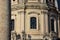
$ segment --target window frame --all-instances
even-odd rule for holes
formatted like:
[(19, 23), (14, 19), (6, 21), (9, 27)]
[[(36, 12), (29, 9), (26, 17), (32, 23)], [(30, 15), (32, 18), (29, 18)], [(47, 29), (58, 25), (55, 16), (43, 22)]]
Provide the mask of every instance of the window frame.
[(52, 32), (57, 32), (56, 26), (57, 28), (56, 23), (56, 18), (52, 16), (50, 18), (50, 31), (52, 31), (51, 28), (51, 19), (55, 20), (54, 21), (54, 31)]
[[(33, 31), (32, 30), (36, 31), (40, 30), (40, 13), (35, 11), (32, 11), (28, 12), (28, 19), (29, 19), (28, 21), (29, 25), (28, 23), (29, 28), (28, 26), (29, 31)], [(37, 23), (36, 21), (37, 26), (36, 27), (38, 28), (34, 29), (30, 29), (30, 17), (36, 17), (36, 19)], [(39, 21), (39, 22), (38, 23), (38, 21)]]

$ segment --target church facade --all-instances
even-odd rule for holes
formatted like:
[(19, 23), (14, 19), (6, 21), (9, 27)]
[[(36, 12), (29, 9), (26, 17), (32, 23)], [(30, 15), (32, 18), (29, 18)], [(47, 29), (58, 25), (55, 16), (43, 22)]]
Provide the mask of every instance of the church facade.
[(11, 0), (11, 40), (57, 40), (57, 38), (60, 38), (60, 30), (59, 32), (60, 28), (60, 15), (58, 10), (55, 4), (56, 1), (54, 0)]

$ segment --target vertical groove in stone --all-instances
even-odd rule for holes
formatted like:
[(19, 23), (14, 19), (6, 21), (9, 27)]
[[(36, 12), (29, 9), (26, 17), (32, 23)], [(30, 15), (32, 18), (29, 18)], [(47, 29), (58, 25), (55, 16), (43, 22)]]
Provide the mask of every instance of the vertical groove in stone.
[(9, 40), (8, 35), (9, 37), (8, 33), (9, 35), (9, 28), (8, 30), (9, 26), (9, 17), (8, 4), (8, 0), (0, 0), (0, 40)]

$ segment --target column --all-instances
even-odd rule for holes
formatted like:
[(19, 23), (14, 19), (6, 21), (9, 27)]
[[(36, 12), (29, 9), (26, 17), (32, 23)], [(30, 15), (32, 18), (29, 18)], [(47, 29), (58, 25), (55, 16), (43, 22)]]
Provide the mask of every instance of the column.
[(58, 30), (58, 22), (59, 20), (57, 14), (55, 19), (54, 17), (54, 32), (56, 32), (57, 34)]
[(9, 40), (9, 20), (10, 18), (9, 15), (10, 17), (9, 13), (8, 4), (9, 4), (8, 0), (0, 0), (0, 40)]
[(45, 27), (45, 32), (48, 33), (48, 15), (49, 14), (45, 13), (45, 25), (44, 23)]
[(58, 34), (58, 16), (56, 16), (56, 31)]
[(44, 11), (41, 11), (40, 18), (42, 19), (40, 20), (41, 24), (40, 27), (41, 25), (41, 34), (44, 34), (45, 29), (44, 20)]
[(41, 0), (41, 2), (42, 4), (44, 0)]
[(46, 0), (43, 0), (44, 3), (46, 3)]
[(21, 35), (21, 40), (25, 39), (25, 23), (24, 19), (25, 21), (24, 11), (21, 11), (20, 16), (20, 23), (21, 21), (20, 25)]
[(60, 39), (60, 15), (59, 17), (59, 28), (58, 26), (59, 37)]
[(57, 32), (56, 25), (56, 19), (54, 19), (54, 32)]

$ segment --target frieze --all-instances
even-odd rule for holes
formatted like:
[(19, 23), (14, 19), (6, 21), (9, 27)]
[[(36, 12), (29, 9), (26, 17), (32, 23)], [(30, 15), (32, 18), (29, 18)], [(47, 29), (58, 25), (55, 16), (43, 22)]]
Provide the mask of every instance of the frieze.
[(32, 5), (24, 5), (26, 6), (20, 5), (13, 5), (11, 8), (12, 12), (14, 10), (25, 9), (40, 9), (41, 10), (42, 9), (47, 10), (49, 8), (47, 6), (42, 4), (40, 5), (34, 5), (30, 4)]
[(22, 9), (24, 9), (24, 5), (18, 4), (14, 5), (12, 5), (11, 8), (12, 11)]
[(41, 11), (41, 13), (46, 14), (49, 12), (47, 11)]
[(40, 15), (40, 13), (34, 12), (30, 12), (27, 14), (36, 14)]
[(26, 5), (26, 8), (29, 9), (40, 9), (40, 6), (38, 5)]

